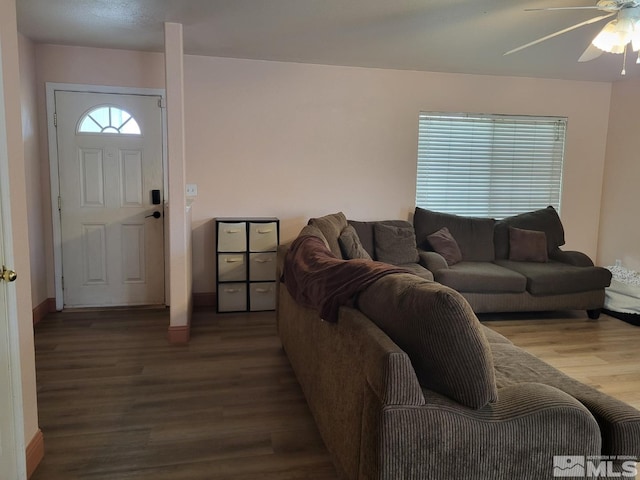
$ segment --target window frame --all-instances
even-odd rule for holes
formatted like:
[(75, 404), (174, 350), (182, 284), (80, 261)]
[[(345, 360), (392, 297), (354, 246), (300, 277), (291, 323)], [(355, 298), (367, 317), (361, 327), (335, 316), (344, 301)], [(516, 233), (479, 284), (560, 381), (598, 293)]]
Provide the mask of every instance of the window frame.
[[(83, 135), (109, 135), (142, 136), (142, 131), (140, 124), (130, 112), (114, 104), (103, 104), (101, 105), (96, 105), (82, 114), (77, 123), (76, 130), (76, 134)], [(130, 117), (118, 126), (113, 125), (112, 109), (122, 112), (128, 115)], [(109, 123), (106, 125), (102, 125), (92, 114), (103, 109), (108, 109)], [(86, 120), (90, 119), (102, 131), (83, 131), (82, 127)], [(130, 122), (137, 127), (138, 132), (124, 132), (120, 130)], [(117, 131), (104, 131), (107, 129), (112, 129)]]

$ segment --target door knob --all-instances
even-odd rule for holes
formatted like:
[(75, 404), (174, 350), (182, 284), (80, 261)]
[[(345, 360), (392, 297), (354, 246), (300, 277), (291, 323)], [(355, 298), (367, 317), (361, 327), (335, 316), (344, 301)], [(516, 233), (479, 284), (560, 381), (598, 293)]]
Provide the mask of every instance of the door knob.
[(7, 282), (12, 282), (16, 280), (17, 279), (17, 275), (15, 271), (8, 269), (7, 269), (3, 264), (2, 269), (0, 276), (0, 280), (1, 279)]
[(152, 215), (148, 215), (144, 218), (148, 218), (152, 217), (156, 219), (160, 218), (161, 217), (161, 213), (158, 211), (156, 211), (151, 214)]

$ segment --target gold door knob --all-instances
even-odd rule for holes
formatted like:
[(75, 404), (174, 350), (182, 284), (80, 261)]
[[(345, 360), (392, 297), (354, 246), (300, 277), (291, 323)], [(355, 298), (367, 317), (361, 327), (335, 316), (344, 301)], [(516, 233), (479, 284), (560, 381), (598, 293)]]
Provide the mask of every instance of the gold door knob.
[(7, 269), (3, 264), (2, 269), (0, 276), (0, 280), (1, 279), (7, 282), (12, 282), (16, 280), (17, 278), (17, 274), (14, 270)]

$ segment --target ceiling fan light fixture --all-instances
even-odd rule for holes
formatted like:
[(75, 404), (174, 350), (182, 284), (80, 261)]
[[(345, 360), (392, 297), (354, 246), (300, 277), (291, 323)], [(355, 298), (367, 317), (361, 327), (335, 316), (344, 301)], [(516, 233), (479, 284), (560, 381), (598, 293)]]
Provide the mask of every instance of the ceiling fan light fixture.
[(592, 42), (593, 45), (601, 50), (610, 53), (619, 54), (623, 53), (626, 45), (631, 40), (632, 26), (631, 22), (620, 22), (617, 20), (613, 20), (605, 25), (605, 26), (595, 38)]
[(632, 49), (635, 53), (636, 52), (640, 51), (640, 26), (637, 22), (634, 26), (633, 32), (631, 36), (631, 39)]

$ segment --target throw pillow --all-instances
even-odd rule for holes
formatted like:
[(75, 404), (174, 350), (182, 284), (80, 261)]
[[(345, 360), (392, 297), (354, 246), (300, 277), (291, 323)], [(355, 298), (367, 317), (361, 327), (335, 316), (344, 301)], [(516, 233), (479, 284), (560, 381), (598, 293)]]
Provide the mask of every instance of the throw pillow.
[(547, 252), (550, 254), (555, 251), (561, 246), (565, 244), (564, 231), (561, 221), (556, 211), (552, 206), (546, 208), (505, 218), (495, 223), (494, 233), (495, 255), (497, 259), (508, 259), (509, 255), (509, 227), (546, 232), (545, 233), (547, 240)]
[(547, 244), (547, 240), (545, 232), (539, 231), (521, 229), (513, 227), (509, 227), (509, 239), (510, 243), (509, 260), (517, 261), (548, 262)]
[(357, 233), (354, 227), (349, 224), (342, 232), (338, 240), (342, 253), (344, 259), (360, 259), (373, 260), (363, 246)]
[(427, 236), (427, 239), (434, 251), (444, 257), (448, 265), (450, 266), (460, 262), (463, 258), (458, 244), (449, 231), (447, 227), (444, 227), (439, 230)]
[(479, 409), (498, 398), (494, 366), (490, 347), (480, 324), (471, 307), (461, 294), (436, 282), (423, 280), (412, 274), (392, 274), (379, 279), (358, 296), (358, 308), (389, 336), (411, 358), (418, 380), (423, 387), (442, 394), (470, 408)]
[(374, 240), (377, 259), (379, 261), (396, 265), (412, 263), (417, 263), (419, 260), (414, 230), (411, 226), (405, 227), (401, 227), (386, 225), (379, 223), (374, 224)]

